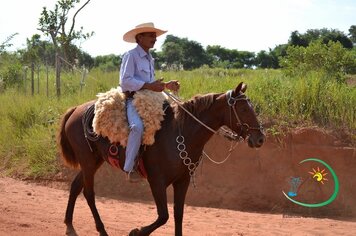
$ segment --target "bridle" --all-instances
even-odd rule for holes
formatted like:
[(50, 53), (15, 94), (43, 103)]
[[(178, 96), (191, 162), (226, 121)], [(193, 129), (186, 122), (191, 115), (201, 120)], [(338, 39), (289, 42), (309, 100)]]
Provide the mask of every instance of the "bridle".
[(232, 110), (237, 121), (237, 127), (241, 127), (241, 133), (237, 134), (233, 131), (226, 130), (225, 128), (221, 128), (222, 132), (219, 132), (213, 129), (201, 121), (183, 106), (180, 104), (183, 102), (172, 94), (162, 91), (170, 98), (182, 109), (189, 115), (208, 130), (215, 134), (219, 134), (223, 133), (223, 136), (231, 140), (240, 140), (242, 136), (244, 130), (246, 134), (247, 133), (251, 130), (257, 130), (261, 132), (263, 132), (263, 128), (261, 122), (259, 127), (251, 127), (246, 123), (241, 122), (241, 120), (238, 115), (235, 107), (236, 103), (237, 102), (243, 100), (247, 101), (250, 105), (251, 107), (250, 101), (245, 94), (241, 93), (241, 94), (235, 97), (232, 96), (232, 90), (226, 91), (227, 103), (231, 109), (230, 110), (230, 127), (232, 127), (232, 117), (231, 112)]
[(247, 101), (248, 102), (250, 106), (252, 106), (249, 99), (248, 99), (246, 95), (242, 93), (235, 97), (232, 96), (232, 90), (230, 90), (226, 92), (227, 102), (230, 108), (230, 126), (232, 126), (231, 121), (232, 123), (231, 114), (231, 110), (232, 110), (237, 121), (237, 127), (240, 127), (241, 131), (241, 133), (237, 136), (241, 137), (243, 132), (245, 131), (245, 133), (249, 133), (250, 130), (256, 130), (262, 132), (263, 132), (263, 127), (261, 123), (260, 123), (259, 127), (251, 127), (246, 123), (245, 122), (243, 123), (239, 117), (237, 113), (235, 105), (236, 105), (236, 102), (243, 100)]

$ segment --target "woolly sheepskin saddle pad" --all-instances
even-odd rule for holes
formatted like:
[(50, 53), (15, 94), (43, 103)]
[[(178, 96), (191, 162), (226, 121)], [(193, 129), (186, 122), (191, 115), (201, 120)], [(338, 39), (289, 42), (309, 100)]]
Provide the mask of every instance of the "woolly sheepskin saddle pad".
[[(125, 103), (125, 96), (120, 87), (116, 88), (112, 88), (110, 91), (103, 93), (99, 93), (97, 96), (98, 98), (95, 104), (95, 108), (93, 122), (93, 131), (97, 134), (108, 138), (111, 143), (118, 143), (125, 147), (127, 144), (129, 129), (126, 112)], [(154, 138), (155, 132), (161, 128), (161, 122), (164, 118), (163, 102), (168, 98), (163, 93), (155, 92), (148, 90), (140, 90), (135, 93), (133, 103), (144, 124), (144, 131), (142, 139), (142, 144), (147, 145), (151, 145), (155, 142)]]

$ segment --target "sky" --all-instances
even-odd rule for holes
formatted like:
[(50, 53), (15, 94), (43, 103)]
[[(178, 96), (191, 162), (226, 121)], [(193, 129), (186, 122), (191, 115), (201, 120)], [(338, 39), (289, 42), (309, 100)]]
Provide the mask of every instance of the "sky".
[[(123, 34), (137, 25), (146, 22), (153, 22), (157, 28), (168, 30), (168, 33), (158, 38), (155, 48), (159, 52), (167, 34), (198, 42), (205, 48), (209, 45), (219, 45), (223, 48), (254, 52), (272, 49), (277, 45), (287, 43), (292, 31), (304, 33), (309, 29), (319, 29), (324, 28), (337, 29), (347, 34), (351, 25), (356, 25), (356, 0), (153, 0), (149, 1), (145, 0), (92, 0), (76, 17), (76, 28), (83, 26), (85, 32), (95, 31), (95, 35), (86, 41), (75, 42), (81, 49), (93, 56), (113, 54), (120, 55), (136, 45), (122, 41)], [(32, 34), (42, 34), (37, 29), (41, 12), (44, 6), (53, 11), (56, 0), (0, 0), (0, 43), (5, 41), (8, 36), (14, 33), (19, 33), (11, 42), (15, 45), (10, 50), (25, 48), (27, 38), (31, 38)], [(50, 38), (42, 36), (43, 41)], [(86, 1), (82, 0), (78, 7)]]

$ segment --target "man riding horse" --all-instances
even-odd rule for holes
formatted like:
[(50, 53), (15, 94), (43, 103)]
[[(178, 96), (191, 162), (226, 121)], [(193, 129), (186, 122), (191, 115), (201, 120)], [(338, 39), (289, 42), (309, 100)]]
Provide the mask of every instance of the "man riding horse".
[[(232, 131), (236, 140), (246, 140), (250, 148), (258, 148), (262, 146), (265, 140), (264, 132), (253, 106), (245, 93), (247, 88), (242, 82), (226, 92), (213, 93), (197, 96), (186, 102), (176, 102), (176, 106), (167, 106), (161, 123), (161, 127), (154, 136), (155, 140), (152, 145), (148, 145), (142, 153), (142, 159), (147, 175), (147, 179), (157, 210), (157, 217), (152, 223), (142, 227), (131, 229), (129, 236), (145, 236), (149, 235), (168, 221), (169, 217), (167, 194), (167, 188), (172, 185), (174, 208), (175, 236), (183, 236), (183, 230), (182, 226), (184, 211), (185, 199), (190, 182), (201, 159), (204, 147), (212, 136), (218, 134), (221, 127), (225, 126)], [(94, 178), (96, 172), (104, 163), (106, 153), (102, 153), (102, 138), (97, 141), (88, 140), (84, 131), (83, 119), (88, 108), (95, 104), (97, 100), (92, 100), (69, 109), (62, 117), (58, 137), (58, 145), (61, 156), (68, 166), (79, 168), (79, 171), (71, 184), (69, 198), (64, 221), (67, 227), (67, 235), (77, 235), (73, 225), (73, 214), (77, 198), (82, 191), (94, 218), (97, 231), (103, 236), (108, 235), (95, 203)], [(131, 129), (128, 145), (140, 146), (141, 134), (137, 134), (137, 129), (143, 129), (138, 117), (131, 103), (131, 93), (143, 89), (147, 89), (159, 92), (166, 88), (175, 91), (179, 89), (179, 84), (176, 80), (166, 83), (154, 79), (153, 62), (148, 50), (153, 47), (156, 37), (166, 32), (155, 28), (152, 23), (146, 23), (138, 26), (124, 35), (124, 41), (135, 42), (139, 45), (124, 56), (121, 69), (120, 80), (122, 88), (127, 94), (127, 114), (129, 118)], [(138, 147), (128, 147), (130, 150), (126, 158), (131, 158), (131, 162), (127, 160), (125, 169), (129, 174), (129, 179), (134, 179), (132, 170)], [(119, 160), (123, 163), (123, 157)], [(199, 228), (199, 232), (205, 230)]]
[(126, 159), (125, 161), (124, 170), (127, 174), (127, 179), (131, 182), (138, 182), (141, 178), (138, 172), (134, 169), (135, 161), (137, 155), (141, 144), (142, 135), (144, 130), (143, 122), (133, 104), (133, 94), (139, 90), (146, 89), (157, 92), (161, 92), (166, 88), (176, 92), (179, 88), (179, 82), (175, 81), (163, 82), (161, 78), (160, 80), (155, 80), (154, 61), (149, 51), (154, 46), (157, 37), (167, 32), (154, 27), (154, 23), (144, 23), (137, 26), (123, 35), (123, 40), (130, 43), (137, 43), (137, 46), (133, 49), (124, 54), (120, 71), (120, 85), (127, 98), (126, 102), (127, 116), (130, 130), (126, 151)]

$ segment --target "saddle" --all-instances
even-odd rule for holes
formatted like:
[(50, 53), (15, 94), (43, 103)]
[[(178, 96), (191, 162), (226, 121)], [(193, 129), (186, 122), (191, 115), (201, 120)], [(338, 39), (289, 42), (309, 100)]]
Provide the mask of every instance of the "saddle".
[[(121, 169), (122, 171), (125, 163), (125, 148), (118, 143), (111, 143), (109, 139), (100, 135), (96, 134), (93, 130), (93, 120), (95, 115), (94, 110), (95, 112), (95, 104), (93, 104), (88, 107), (83, 115), (82, 120), (84, 135), (88, 143), (89, 148), (93, 153), (94, 149), (95, 149), (105, 161), (109, 163), (112, 167)], [(144, 152), (145, 145), (141, 145), (138, 157), (136, 158), (135, 169), (145, 178), (147, 178), (147, 174), (143, 163), (142, 156), (143, 150)], [(95, 142), (96, 146), (91, 144)]]
[[(125, 101), (127, 97), (119, 87), (111, 90), (105, 93), (101, 93), (97, 95), (98, 99), (94, 104), (88, 106), (82, 117), (82, 124), (86, 140), (91, 151), (95, 148), (103, 158), (107, 162), (113, 167), (123, 169), (125, 161), (125, 149), (129, 130), (126, 117)], [(164, 119), (167, 109), (170, 105), (167, 100), (167, 97), (162, 93), (153, 92), (148, 90), (136, 91), (133, 97), (133, 102), (144, 123), (145, 129), (142, 140), (142, 144), (140, 148), (138, 157), (136, 160), (135, 169), (144, 177), (148, 177), (143, 164), (142, 157), (146, 145), (153, 145), (155, 133), (161, 128), (161, 123)]]

